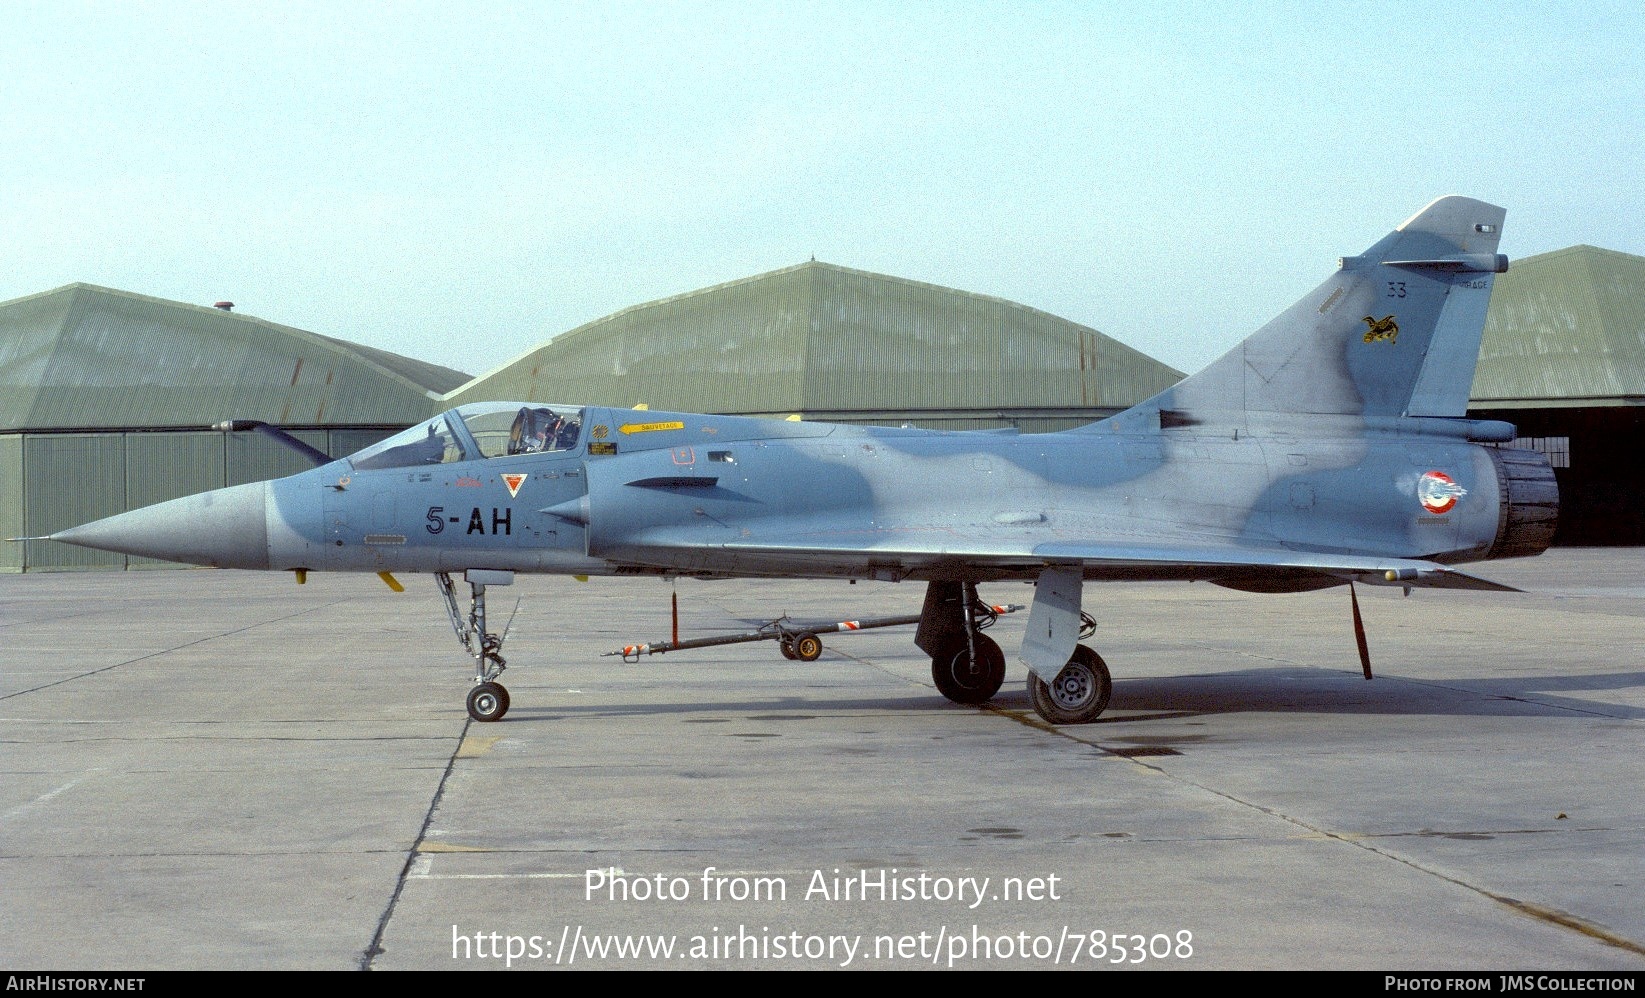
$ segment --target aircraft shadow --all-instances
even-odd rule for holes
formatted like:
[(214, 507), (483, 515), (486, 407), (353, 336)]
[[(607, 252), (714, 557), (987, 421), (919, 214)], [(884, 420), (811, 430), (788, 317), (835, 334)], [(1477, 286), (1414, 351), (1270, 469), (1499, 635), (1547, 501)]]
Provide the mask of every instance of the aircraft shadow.
[(1384, 672), (1368, 683), (1356, 673), (1278, 668), (1178, 677), (1152, 677), (1117, 681), (1107, 712), (1096, 723), (1141, 720), (1134, 712), (1167, 716), (1263, 712), (1351, 715), (1509, 717), (1576, 714), (1633, 720), (1645, 718), (1645, 708), (1618, 699), (1584, 698), (1573, 694), (1645, 690), (1645, 671), (1576, 676), (1553, 674), (1492, 678), (1417, 677)]
[[(1645, 690), (1645, 671), (1576, 676), (1549, 674), (1484, 679), (1382, 675), (1367, 683), (1356, 673), (1294, 668), (1276, 668), (1174, 677), (1148, 677), (1115, 681), (1111, 704), (1096, 725), (1236, 713), (1298, 713), (1336, 715), (1499, 717), (1560, 716), (1631, 720), (1645, 719), (1645, 707), (1573, 694)], [(508, 719), (526, 721), (571, 718), (726, 714), (724, 722), (804, 721), (823, 714), (889, 715), (965, 711), (977, 709), (948, 702), (934, 692), (928, 695), (887, 698), (794, 696), (698, 701), (639, 702), (532, 706), (519, 697)], [(996, 710), (1033, 713), (1021, 677), (1013, 677), (988, 705)], [(722, 723), (719, 718), (705, 718), (703, 723)]]

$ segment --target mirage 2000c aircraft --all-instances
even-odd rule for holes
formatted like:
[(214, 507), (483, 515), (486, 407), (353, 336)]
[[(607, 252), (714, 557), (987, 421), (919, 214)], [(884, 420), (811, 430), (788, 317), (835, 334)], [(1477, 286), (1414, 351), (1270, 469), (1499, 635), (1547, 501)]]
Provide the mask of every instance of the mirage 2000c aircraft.
[[(1345, 258), (1321, 286), (1201, 372), (1113, 418), (1069, 431), (1029, 435), (941, 431), (511, 402), (459, 406), (362, 451), (280, 480), (235, 486), (139, 509), (50, 535), (69, 544), (216, 567), (295, 571), (434, 572), (455, 628), (476, 664), (467, 710), (477, 721), (499, 721), (508, 709), (499, 636), (486, 629), (485, 590), (522, 572), (709, 577), (795, 577), (921, 581), (928, 587), (914, 643), (931, 657), (936, 688), (950, 700), (974, 705), (993, 698), (1006, 677), (1005, 654), (978, 626), (988, 616), (974, 586), (988, 580), (1032, 580), (1036, 587), (1020, 655), (1036, 712), (1053, 724), (1089, 723), (1107, 707), (1112, 681), (1102, 657), (1082, 643), (1082, 588), (1086, 581), (1197, 580), (1268, 594), (1354, 584), (1508, 590), (1451, 568), (1454, 564), (1539, 554), (1550, 544), (1558, 508), (1554, 476), (1540, 453), (1511, 448), (1513, 425), (1464, 418), (1494, 275), (1508, 266), (1497, 250), (1505, 211), (1474, 199), (1439, 198), (1362, 254)], [(1367, 679), (1371, 672), (1356, 598), (1353, 616)], [(453, 576), (470, 586), (469, 613), (460, 612)]]

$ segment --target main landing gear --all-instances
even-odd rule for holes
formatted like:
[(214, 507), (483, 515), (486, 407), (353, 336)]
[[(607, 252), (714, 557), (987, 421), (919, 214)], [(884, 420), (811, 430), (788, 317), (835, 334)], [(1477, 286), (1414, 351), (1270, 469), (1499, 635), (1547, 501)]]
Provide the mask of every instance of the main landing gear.
[(1021, 659), (1029, 667), (1028, 688), (1032, 705), (1042, 719), (1055, 725), (1080, 724), (1092, 722), (1107, 708), (1112, 692), (1112, 681), (1105, 662), (1093, 649), (1077, 642), (1094, 634), (1096, 622), (1080, 608), (1084, 573), (1079, 565), (1046, 565), (1035, 582), (1035, 596), (1021, 650)]
[[(1095, 621), (1079, 609), (1079, 574), (1074, 568), (1048, 571), (1037, 588), (1035, 611), (1029, 622), (1030, 631), (1042, 638), (1031, 653), (1025, 640), (1024, 661), (1064, 663), (1051, 682), (1044, 681), (1031, 670), (1028, 677), (1029, 699), (1041, 719), (1058, 725), (1090, 723), (1108, 706), (1112, 691), (1111, 676), (1102, 658), (1088, 646), (1075, 643), (1094, 634)], [(967, 582), (930, 582), (915, 642), (932, 657), (932, 679), (940, 694), (954, 703), (977, 706), (997, 695), (1006, 675), (1006, 659), (998, 644), (981, 632), (995, 621), (998, 610), (979, 599), (974, 584)]]
[(473, 720), (483, 722), (500, 721), (510, 707), (509, 693), (497, 680), (507, 665), (500, 652), (513, 618), (512, 614), (502, 633), (498, 635), (487, 630), (485, 594), (487, 586), (513, 584), (513, 573), (508, 571), (470, 570), (463, 575), (471, 590), (470, 608), (466, 617), (460, 610), (453, 580), (448, 572), (435, 573), (436, 582), (445, 599), (450, 619), (459, 642), (475, 661), (474, 685), (467, 696), (467, 711)]
[(938, 691), (953, 703), (977, 705), (989, 701), (1002, 687), (1006, 673), (1006, 660), (999, 644), (980, 632), (995, 622), (999, 611), (979, 598), (973, 583), (933, 582), (928, 587), (925, 608), (915, 640), (917, 645), (932, 655), (932, 679)]

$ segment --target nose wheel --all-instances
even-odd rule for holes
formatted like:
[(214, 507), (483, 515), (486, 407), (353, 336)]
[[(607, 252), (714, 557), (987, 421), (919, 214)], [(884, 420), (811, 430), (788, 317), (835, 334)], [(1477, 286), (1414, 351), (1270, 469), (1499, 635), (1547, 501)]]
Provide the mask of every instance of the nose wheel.
[(467, 698), (467, 710), (470, 717), (477, 722), (487, 722), (499, 720), (505, 715), (510, 704), (509, 694), (503, 686), (494, 682), (482, 682), (473, 687)]
[(447, 573), (436, 573), (435, 578), (445, 600), (452, 625), (459, 642), (475, 661), (474, 685), (467, 696), (466, 706), (469, 716), (477, 722), (500, 721), (510, 708), (509, 693), (497, 680), (507, 665), (500, 651), (512, 623), (513, 613), (501, 634), (487, 632), (485, 591), (488, 585), (507, 585), (513, 582), (513, 572), (471, 570), (465, 573), (465, 580), (471, 589), (470, 608), (466, 615), (460, 611), (453, 578)]

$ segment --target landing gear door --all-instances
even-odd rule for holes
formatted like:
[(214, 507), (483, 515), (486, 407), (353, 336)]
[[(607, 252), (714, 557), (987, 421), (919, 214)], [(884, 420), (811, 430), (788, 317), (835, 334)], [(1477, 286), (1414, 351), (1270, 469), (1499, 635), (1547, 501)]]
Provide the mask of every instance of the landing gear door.
[(1035, 595), (1019, 658), (1043, 682), (1051, 683), (1070, 660), (1079, 638), (1083, 572), (1079, 566), (1054, 566), (1043, 570), (1036, 583)]

